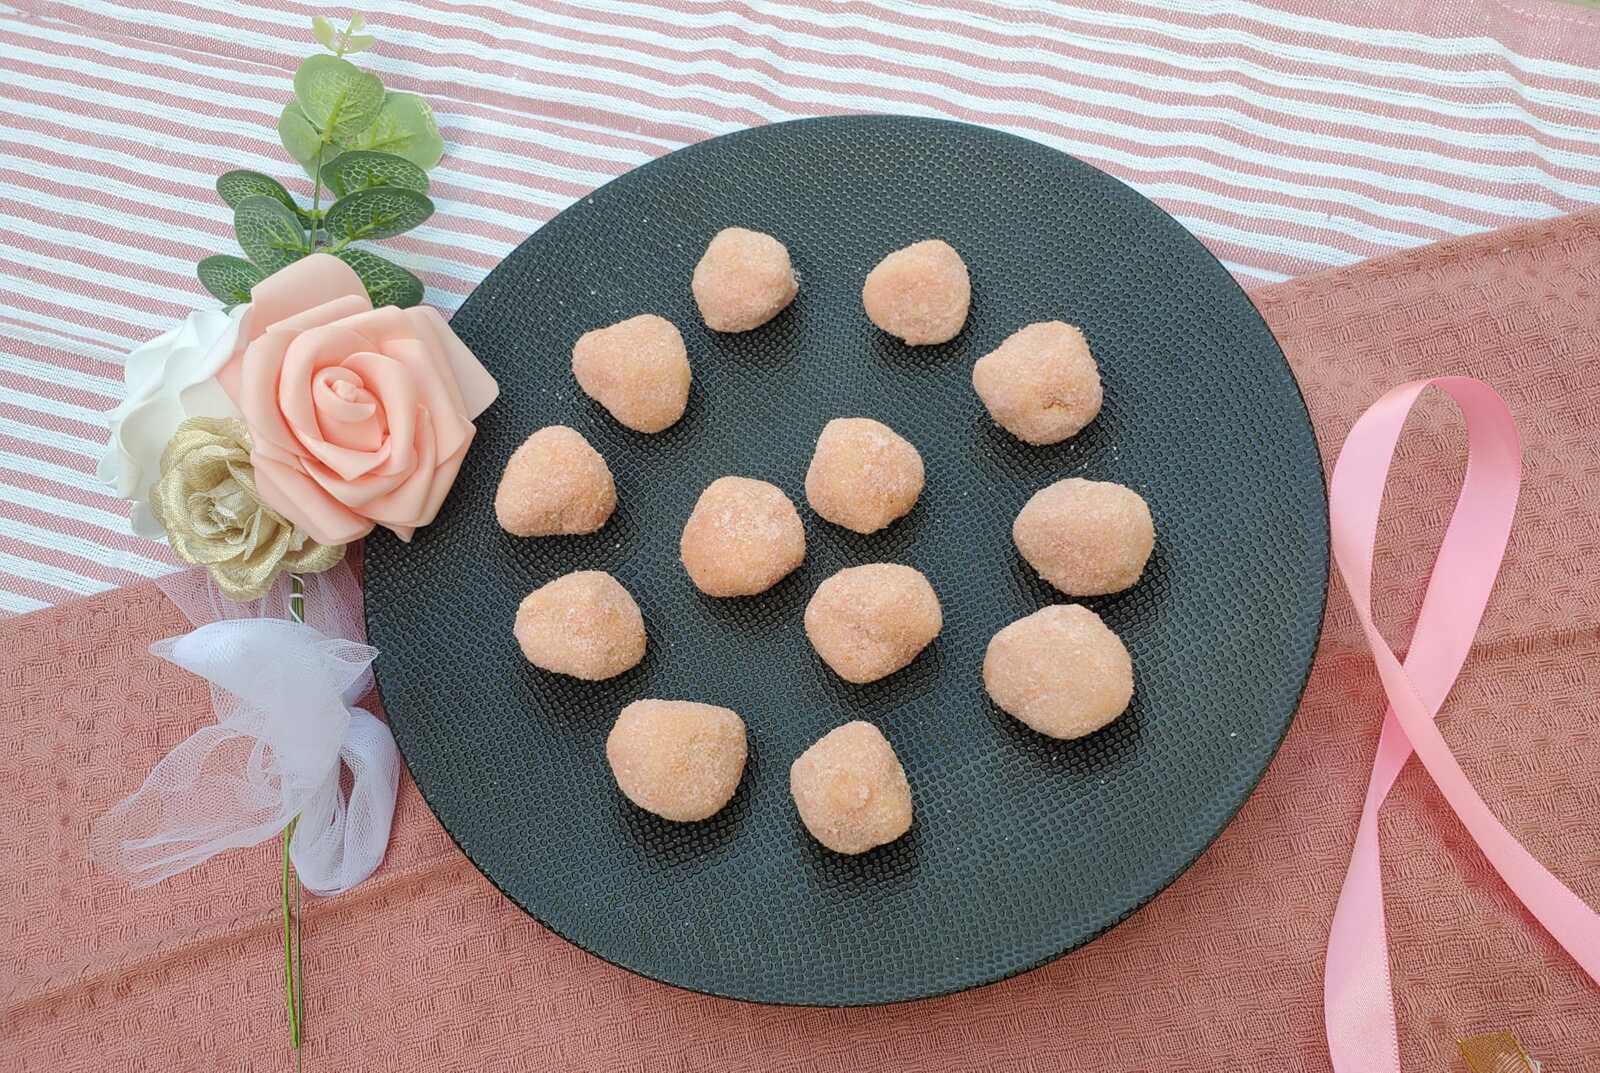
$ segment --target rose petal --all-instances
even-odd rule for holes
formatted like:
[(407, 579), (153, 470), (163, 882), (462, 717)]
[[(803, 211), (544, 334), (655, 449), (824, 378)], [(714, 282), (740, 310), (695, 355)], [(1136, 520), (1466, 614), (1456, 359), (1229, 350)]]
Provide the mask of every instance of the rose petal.
[(417, 434), (418, 387), (414, 378), (404, 364), (381, 353), (364, 351), (348, 356), (342, 364), (360, 376), (366, 389), (378, 399), (387, 417), (389, 438), (387, 444), (389, 455), (382, 466), (375, 468), (373, 472), (384, 475), (409, 474), (415, 463), (415, 441)]
[[(361, 296), (342, 295), (331, 300), (320, 301), (315, 305), (275, 322), (269, 321), (264, 313), (257, 313), (253, 303), (242, 325), (234, 346), (233, 357), (216, 372), (217, 379), (229, 395), (238, 404), (241, 398), (242, 360), (249, 346), (269, 330), (276, 329), (297, 333), (310, 328), (333, 323), (371, 308), (364, 292)], [(257, 284), (258, 292), (263, 284)]]
[(413, 472), (410, 468), (389, 473), (378, 471), (365, 474), (351, 480), (344, 480), (338, 474), (309, 455), (305, 455), (293, 460), (293, 465), (304, 472), (336, 500), (353, 510), (362, 512), (367, 503), (390, 492), (410, 477)]
[(428, 500), (421, 517), (416, 524), (420, 526), (430, 524), (435, 519), (456, 479), (469, 447), (475, 435), (475, 426), (469, 423), (467, 427), (468, 433), (458, 450), (452, 455), (441, 459), (436, 466)]
[(374, 521), (390, 527), (421, 525), (428, 504), (436, 465), (436, 446), (431, 423), (425, 414), (418, 414), (416, 419), (417, 435), (417, 464), (406, 480), (388, 494), (369, 501), (363, 508), (363, 513)]
[(416, 306), (406, 311), (408, 317), (416, 327), (419, 338), (431, 338), (445, 358), (451, 370), (453, 382), (462, 400), (461, 413), (470, 421), (478, 416), (499, 396), (498, 384), (470, 350), (456, 335), (436, 309), (428, 306)]
[(470, 436), (471, 425), (465, 417), (458, 393), (454, 391), (449, 371), (444, 365), (443, 359), (430, 350), (428, 344), (416, 339), (396, 339), (386, 344), (384, 353), (410, 370), (417, 386), (420, 405), (425, 409), (432, 423), (437, 453), (441, 456), (453, 455)]
[(386, 433), (386, 423), (382, 409), (375, 397), (366, 390), (358, 374), (341, 366), (320, 370), (313, 379), (312, 400), (317, 416), (317, 424), (329, 444), (355, 451), (372, 452), (381, 447)]
[(296, 332), (272, 329), (261, 335), (245, 349), (234, 390), (229, 390), (251, 432), (252, 441), (258, 449), (268, 444), (292, 455), (296, 450), (296, 440), (280, 412), (276, 387), (286, 351), (298, 336)]
[(258, 494), (265, 504), (302, 529), (316, 542), (327, 545), (342, 545), (365, 536), (373, 527), (373, 523), (345, 507), (301, 471), (253, 452), (252, 457)]

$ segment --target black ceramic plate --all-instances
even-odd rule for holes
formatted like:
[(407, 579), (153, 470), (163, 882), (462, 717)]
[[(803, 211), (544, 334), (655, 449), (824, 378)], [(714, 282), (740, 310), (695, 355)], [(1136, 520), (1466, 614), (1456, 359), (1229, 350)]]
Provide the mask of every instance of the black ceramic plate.
[[(979, 127), (898, 117), (844, 117), (773, 125), (695, 144), (618, 178), (546, 224), (487, 277), (452, 323), (502, 385), (440, 519), (405, 546), (383, 532), (368, 541), (366, 603), (378, 679), (397, 741), (426, 800), (467, 855), (509, 897), (566, 939), (628, 969), (686, 988), (764, 1002), (854, 1006), (936, 995), (1003, 978), (1043, 963), (1102, 934), (1172, 881), (1214, 838), (1250, 793), (1286, 731), (1311, 663), (1326, 595), (1326, 519), (1320, 463), (1302, 399), (1272, 335), (1227, 271), (1171, 218), (1114, 178), (1041, 145)], [(987, 702), (979, 668), (992, 633), (1060, 597), (1021, 562), (1009, 538), (1013, 516), (1033, 491), (1069, 474), (1124, 482), (1149, 499), (1158, 546), (1141, 583), (1124, 594), (1088, 601), (1128, 643), (1138, 683), (1132, 708), (1105, 731), (1069, 744), (1034, 735)], [(733, 803), (707, 823), (676, 826), (633, 808), (614, 789), (602, 748), (617, 710), (642, 697), (694, 699), (735, 708), (750, 728), (751, 760)], [(944, 605), (944, 632), (907, 670), (862, 688), (842, 683), (811, 651), (801, 613), (815, 587), (840, 567), (875, 561), (911, 563), (929, 576)], [(791, 759), (826, 731), (854, 718), (874, 721), (899, 751), (917, 810), (906, 838), (857, 858), (824, 851), (798, 825), (786, 784)], [(1106, 405), (1089, 429), (1059, 447), (1029, 448), (993, 426), (969, 385), (973, 361), (1025, 324), (1054, 318), (1082, 325), (1103, 370)], [(761, 597), (716, 601), (695, 591), (677, 561), (678, 534), (700, 490), (724, 473), (761, 477), (785, 489), (807, 522), (807, 561)], [(545, 673), (524, 663), (510, 629), (524, 594), (563, 572), (607, 569), (637, 597), (650, 633), (650, 653), (636, 670), (597, 685)], [(863, 537), (820, 521), (804, 503), (803, 472), (825, 421), (858, 414), (884, 420), (922, 450), (928, 485), (913, 513), (879, 534)], [(687, 416), (655, 437), (624, 430), (574, 385), (569, 350), (580, 333), (643, 312), (661, 313), (682, 328), (695, 373)], [(555, 422), (578, 428), (607, 459), (619, 486), (618, 512), (598, 535), (516, 540), (497, 529), (491, 504), (504, 461), (532, 430)], [(910, 350), (873, 329), (860, 308), (863, 275), (887, 252), (931, 235), (949, 240), (970, 265), (974, 295), (967, 327), (951, 344)], [(704, 329), (689, 294), (690, 273), (712, 233), (733, 223), (769, 232), (786, 242), (803, 281), (798, 301), (766, 327), (723, 336)]]

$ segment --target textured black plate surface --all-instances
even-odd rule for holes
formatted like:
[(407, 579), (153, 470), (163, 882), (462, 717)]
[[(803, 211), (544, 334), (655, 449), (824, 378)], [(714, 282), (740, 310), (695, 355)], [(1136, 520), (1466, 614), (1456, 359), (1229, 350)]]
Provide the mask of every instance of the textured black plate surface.
[[(502, 385), (440, 519), (407, 546), (381, 532), (367, 542), (366, 607), (379, 684), (399, 745), (428, 803), (469, 857), (506, 894), (563, 937), (621, 966), (683, 987), (757, 1001), (830, 1005), (881, 1003), (944, 993), (1011, 976), (1079, 946), (1121, 920), (1174, 879), (1219, 832), (1253, 788), (1288, 727), (1312, 658), (1326, 595), (1326, 520), (1320, 462), (1300, 393), (1269, 331), (1225, 269), (1172, 219), (1121, 183), (1052, 149), (980, 127), (895, 117), (849, 117), (773, 125), (697, 144), (619, 178), (553, 219), (489, 274), (452, 323)], [(1076, 743), (1056, 743), (1027, 731), (987, 702), (979, 673), (986, 642), (999, 627), (1060, 598), (1019, 560), (1009, 537), (1012, 518), (1032, 491), (1069, 474), (1122, 481), (1146, 495), (1157, 521), (1157, 549), (1140, 585), (1091, 602), (1131, 648), (1138, 686), (1131, 710), (1106, 730)], [(640, 697), (688, 698), (734, 707), (748, 722), (752, 760), (731, 806), (703, 825), (672, 825), (633, 808), (614, 789), (602, 747), (617, 710)], [(842, 683), (811, 652), (800, 621), (809, 594), (836, 569), (873, 561), (903, 561), (926, 572), (944, 603), (944, 632), (907, 670), (863, 688)], [(917, 819), (905, 839), (854, 859), (820, 849), (797, 823), (786, 785), (790, 761), (825, 731), (858, 717), (876, 722), (897, 748), (912, 785)], [(1107, 401), (1097, 422), (1066, 445), (1030, 449), (992, 426), (970, 386), (971, 364), (1019, 326), (1052, 318), (1082, 325), (1101, 365)], [(807, 524), (807, 561), (761, 597), (720, 602), (698, 594), (677, 563), (678, 533), (702, 487), (728, 473), (769, 479), (791, 495)], [(569, 570), (610, 570), (636, 595), (652, 642), (642, 666), (609, 682), (588, 684), (530, 669), (510, 636), (514, 610), (527, 591)], [(928, 484), (915, 511), (882, 533), (863, 537), (820, 521), (804, 503), (803, 477), (816, 436), (829, 418), (856, 414), (882, 419), (921, 448)], [(687, 417), (657, 437), (629, 433), (575, 388), (569, 348), (581, 332), (643, 312), (664, 314), (683, 330), (695, 375)], [(497, 529), (491, 504), (504, 461), (533, 429), (557, 422), (578, 428), (610, 462), (621, 502), (609, 526), (591, 537), (516, 540)], [(859, 304), (863, 275), (887, 252), (930, 235), (950, 240), (970, 266), (975, 297), (964, 333), (943, 347), (908, 349), (872, 329)], [(701, 325), (688, 278), (710, 235), (733, 223), (769, 232), (786, 241), (803, 281), (796, 303), (753, 333), (720, 337)]]

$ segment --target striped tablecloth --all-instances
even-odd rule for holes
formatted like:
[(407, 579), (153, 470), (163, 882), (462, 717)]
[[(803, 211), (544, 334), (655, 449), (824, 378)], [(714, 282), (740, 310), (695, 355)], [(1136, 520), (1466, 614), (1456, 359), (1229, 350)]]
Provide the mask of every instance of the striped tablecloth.
[[(374, 4), (368, 16), (380, 44), (359, 58), (393, 87), (423, 93), (435, 106), (448, 151), (433, 180), (439, 211), (427, 225), (385, 246), (426, 280), (431, 301), (449, 312), (519, 240), (596, 185), (678, 146), (746, 126), (813, 114), (877, 110), (943, 116), (1004, 128), (1073, 153), (1126, 180), (1176, 215), (1249, 286), (1350, 263), (1384, 251), (1600, 203), (1600, 14), (1551, 0), (1307, 0), (1277, 5), (1240, 0), (1136, 0), (778, 3), (729, 0), (484, 2)], [(208, 299), (192, 276), (198, 257), (233, 250), (229, 212), (211, 190), (215, 175), (237, 165), (292, 178), (274, 131), (294, 65), (313, 48), (308, 19), (325, 4), (176, 0), (131, 4), (0, 2), (0, 614), (24, 612), (175, 568), (162, 546), (131, 536), (124, 509), (92, 476), (105, 431), (101, 413), (120, 398), (122, 354)]]

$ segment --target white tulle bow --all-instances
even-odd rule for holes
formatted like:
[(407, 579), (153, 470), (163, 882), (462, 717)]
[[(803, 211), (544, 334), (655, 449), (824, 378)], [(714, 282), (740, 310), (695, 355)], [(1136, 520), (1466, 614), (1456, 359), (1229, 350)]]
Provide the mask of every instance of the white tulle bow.
[[(138, 790), (103, 816), (93, 832), (93, 852), (110, 868), (140, 886), (157, 882), (228, 849), (256, 844), (276, 836), (298, 815), (289, 851), (304, 888), (318, 894), (341, 893), (365, 879), (380, 864), (387, 847), (399, 780), (399, 754), (387, 726), (352, 703), (370, 687), (374, 648), (283, 618), (232, 618), (203, 625), (188, 634), (154, 643), (152, 652), (206, 679), (212, 686), (219, 721), (194, 733), (157, 764)], [(343, 788), (342, 770), (349, 769), (348, 795)]]

